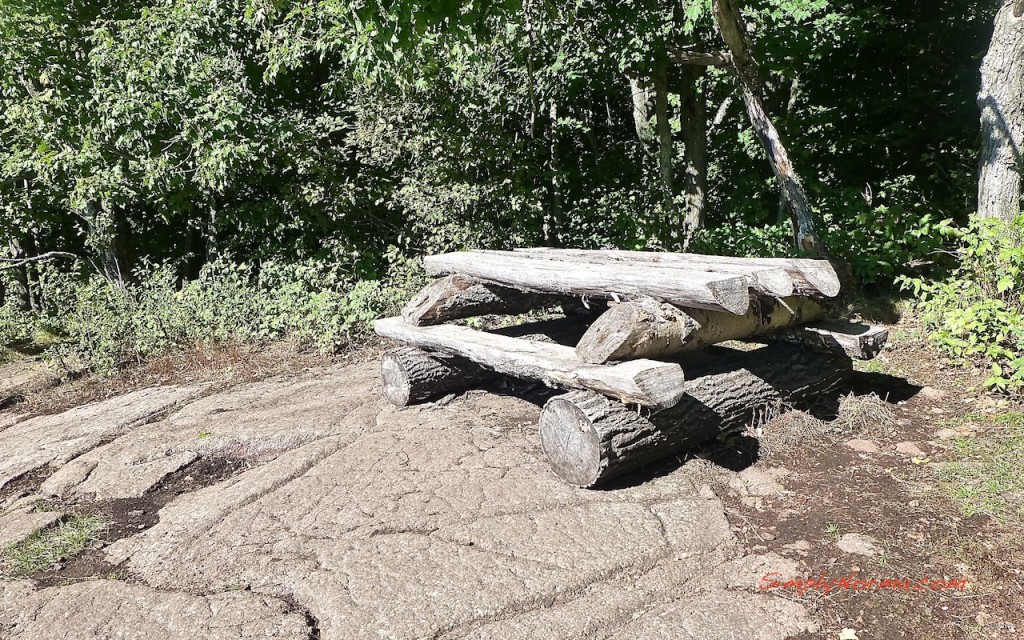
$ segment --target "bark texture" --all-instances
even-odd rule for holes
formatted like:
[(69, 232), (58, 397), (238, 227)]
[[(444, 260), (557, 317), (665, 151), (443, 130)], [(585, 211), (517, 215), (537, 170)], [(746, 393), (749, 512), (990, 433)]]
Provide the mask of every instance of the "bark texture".
[(417, 325), (441, 324), (453, 320), (491, 314), (517, 314), (562, 304), (569, 305), (573, 303), (573, 299), (563, 296), (533, 293), (486, 283), (474, 278), (460, 275), (451, 275), (434, 281), (422, 290), (403, 308), (402, 315), (406, 322)]
[(465, 358), (439, 353), (431, 353), (411, 347), (402, 347), (386, 353), (381, 359), (381, 375), (385, 396), (393, 405), (403, 407), (436, 399), (452, 393), (460, 393), (494, 378), (495, 374)]
[(825, 255), (825, 248), (818, 234), (814, 215), (801, 181), (794, 168), (788, 152), (763, 103), (757, 65), (749, 53), (745, 28), (735, 0), (714, 0), (715, 17), (721, 34), (732, 55), (734, 68), (751, 123), (765, 150), (773, 170), (780, 184), (783, 198), (791, 218), (796, 246), (812, 255)]
[(692, 351), (729, 340), (737, 340), (761, 335), (821, 318), (825, 314), (818, 304), (806, 298), (791, 297), (786, 299), (773, 301), (759, 299), (753, 302), (751, 310), (743, 316), (696, 309), (683, 310), (649, 299), (631, 301), (616, 305), (596, 320), (577, 345), (576, 352), (583, 361), (594, 363), (641, 358), (661, 358), (688, 351)]
[(1011, 220), (1021, 211), (1022, 173), (1024, 169), (1024, 126), (1024, 0), (1013, 0), (1004, 4), (996, 16), (994, 32), (989, 49), (981, 68), (981, 88), (978, 99), (981, 116), (982, 147), (979, 172), (978, 213), (981, 217)]
[(682, 82), (680, 90), (680, 126), (684, 147), (682, 174), (683, 178), (683, 236), (682, 249), (687, 249), (694, 234), (703, 227), (708, 165), (707, 156), (707, 146), (706, 101), (698, 86), (700, 80), (705, 74), (704, 68), (696, 66), (688, 66), (682, 70)]
[(542, 447), (555, 473), (568, 483), (584, 487), (594, 486), (715, 438), (721, 432), (743, 426), (759, 408), (800, 402), (839, 387), (850, 370), (850, 361), (812, 355), (792, 345), (776, 344), (754, 351), (717, 358), (704, 372), (686, 371), (691, 378), (684, 385), (685, 393), (679, 403), (668, 409), (646, 417), (620, 404), (592, 392), (574, 392), (548, 400), (541, 414), (540, 427)]

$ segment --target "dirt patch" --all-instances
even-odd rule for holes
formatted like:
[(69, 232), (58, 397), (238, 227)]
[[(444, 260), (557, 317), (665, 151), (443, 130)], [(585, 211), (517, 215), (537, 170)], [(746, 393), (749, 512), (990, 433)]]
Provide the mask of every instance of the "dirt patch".
[[(803, 640), (838, 636), (843, 629), (852, 629), (863, 638), (948, 638), (1020, 640), (1024, 613), (1024, 540), (1017, 529), (982, 515), (965, 516), (939, 482), (942, 464), (956, 456), (955, 444), (936, 435), (943, 426), (964, 421), (979, 405), (996, 408), (1007, 401), (973, 394), (943, 392), (938, 388), (981, 388), (971, 374), (944, 368), (932, 351), (911, 341), (891, 349), (885, 366), (853, 376), (851, 395), (841, 399), (836, 418), (823, 420), (802, 412), (790, 412), (761, 425), (761, 446), (736, 438), (721, 452), (709, 452), (710, 458), (741, 465), (744, 452), (756, 468), (786, 468), (785, 492), (757, 497), (734, 491), (722, 497), (731, 524), (750, 553), (774, 552), (799, 562), (798, 574), (766, 578), (760, 586), (815, 609), (822, 631), (800, 636)], [(801, 591), (793, 579), (817, 579)], [(873, 447), (848, 446), (853, 440)], [(833, 585), (826, 594), (823, 584)]]
[(140, 498), (93, 501), (81, 501), (75, 504), (53, 505), (69, 513), (100, 517), (107, 523), (101, 537), (91, 547), (53, 567), (28, 575), (40, 588), (99, 578), (135, 581), (135, 577), (122, 567), (116, 566), (106, 561), (102, 548), (117, 540), (137, 534), (159, 523), (159, 511), (177, 496), (204, 488), (233, 477), (255, 465), (254, 461), (246, 458), (217, 457), (199, 459), (169, 476), (159, 485)]
[(55, 468), (47, 465), (34, 469), (23, 474), (5, 485), (0, 491), (0, 505), (8, 504), (12, 503), (20, 498), (35, 494), (46, 479), (56, 471)]

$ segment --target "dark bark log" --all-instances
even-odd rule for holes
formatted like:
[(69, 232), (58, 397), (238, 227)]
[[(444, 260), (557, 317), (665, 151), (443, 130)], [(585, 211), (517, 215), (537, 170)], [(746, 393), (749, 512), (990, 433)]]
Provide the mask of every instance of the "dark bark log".
[(402, 407), (438, 399), (449, 394), (462, 392), (480, 385), (494, 378), (496, 374), (467, 359), (440, 353), (430, 353), (416, 348), (402, 347), (386, 353), (381, 359), (381, 375), (385, 396), (391, 404)]
[(664, 205), (667, 213), (666, 227), (671, 237), (677, 240), (680, 236), (678, 209), (675, 201), (676, 193), (673, 164), (675, 154), (674, 149), (671, 126), (669, 119), (669, 104), (667, 70), (667, 61), (660, 59), (655, 62), (653, 80), (655, 99), (656, 130), (658, 141), (658, 167)]
[(756, 300), (747, 314), (741, 316), (725, 313), (693, 309), (682, 310), (650, 299), (631, 301), (616, 305), (597, 319), (576, 346), (577, 355), (585, 362), (598, 363), (639, 358), (659, 359), (683, 352), (696, 350), (725, 341), (750, 338), (819, 319), (824, 315), (823, 310), (812, 300), (794, 297), (776, 301)]
[(540, 292), (609, 298), (642, 295), (684, 306), (728, 311), (742, 315), (749, 309), (748, 281), (742, 276), (693, 271), (653, 264), (597, 264), (581, 260), (576, 264), (562, 260), (545, 258), (541, 253), (517, 252), (474, 251), (430, 256), (423, 259), (426, 270), (430, 275), (462, 274), (504, 286)]
[(680, 127), (684, 146), (683, 169), (683, 222), (684, 230), (682, 247), (685, 251), (689, 246), (694, 234), (704, 226), (704, 212), (708, 165), (707, 160), (707, 126), (706, 101), (698, 85), (700, 80), (705, 74), (704, 69), (694, 67), (683, 69), (683, 80), (680, 92)]
[(850, 369), (850, 361), (810, 355), (795, 346), (779, 344), (748, 352), (717, 357), (714, 366), (702, 372), (686, 370), (690, 378), (684, 385), (685, 394), (679, 403), (668, 409), (645, 417), (614, 401), (592, 392), (574, 392), (548, 400), (541, 414), (540, 427), (542, 447), (555, 473), (568, 483), (584, 487), (592, 487), (713, 439), (721, 432), (741, 427), (748, 422), (758, 409), (768, 406), (785, 406), (807, 400), (838, 387)]
[(574, 304), (574, 299), (566, 296), (533, 293), (486, 283), (475, 278), (459, 275), (451, 275), (434, 281), (414, 297), (403, 309), (402, 316), (406, 322), (416, 325), (429, 325), (445, 323), (452, 320), (491, 314), (513, 315), (553, 306)]
[(750, 56), (746, 41), (746, 34), (741, 15), (733, 0), (714, 0), (714, 5), (716, 20), (723, 39), (731, 51), (736, 75), (751, 123), (763, 145), (773, 170), (780, 184), (785, 202), (791, 218), (796, 246), (812, 255), (825, 255), (825, 250), (817, 231), (815, 217), (802, 184), (793, 166), (786, 148), (769, 116), (761, 98), (761, 87), (756, 63)]
[(978, 103), (981, 113), (982, 146), (979, 170), (978, 215), (985, 218), (997, 218), (1008, 222), (1021, 212), (1022, 176), (1024, 167), (1024, 72), (1024, 1), (1014, 0), (1005, 3), (997, 14), (990, 47), (981, 67), (982, 80)]
[(375, 329), (378, 334), (419, 348), (450, 353), (473, 361), (495, 371), (515, 377), (539, 380), (551, 387), (589, 389), (615, 397), (624, 402), (655, 408), (671, 407), (679, 399), (683, 381), (682, 368), (677, 364), (639, 360), (613, 365), (592, 365), (580, 362), (572, 347), (514, 338), (452, 325), (441, 325), (430, 327), (413, 327), (396, 317), (376, 321)]

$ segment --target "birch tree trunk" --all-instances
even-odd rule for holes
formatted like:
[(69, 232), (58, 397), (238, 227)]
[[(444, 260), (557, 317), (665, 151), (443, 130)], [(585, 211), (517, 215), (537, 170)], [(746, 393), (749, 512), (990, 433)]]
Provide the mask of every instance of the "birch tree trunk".
[(735, 0), (713, 0), (716, 20), (722, 37), (731, 53), (736, 74), (751, 123), (763, 145), (773, 170), (780, 184), (786, 207), (790, 214), (794, 232), (794, 241), (797, 247), (813, 255), (825, 255), (825, 248), (818, 234), (814, 215), (801, 181), (794, 168), (788, 152), (763, 103), (757, 65), (749, 53), (744, 24)]
[(977, 98), (981, 114), (982, 147), (979, 171), (978, 212), (980, 217), (1011, 220), (1021, 211), (1022, 173), (1024, 169), (1024, 63), (1024, 0), (1011, 0), (1003, 4), (995, 19), (995, 28), (989, 49), (981, 68), (981, 89)]

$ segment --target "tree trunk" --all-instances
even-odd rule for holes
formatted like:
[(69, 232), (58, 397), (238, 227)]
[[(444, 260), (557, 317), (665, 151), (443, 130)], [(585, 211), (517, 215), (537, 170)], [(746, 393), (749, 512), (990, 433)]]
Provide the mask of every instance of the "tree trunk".
[[(16, 299), (17, 308), (21, 311), (30, 311), (32, 307), (31, 301), (29, 281), (27, 266), (23, 264), (12, 268), (13, 273), (12, 292)], [(20, 260), (27, 257), (21, 245), (17, 239), (12, 238), (9, 243), (9, 250), (10, 258), (14, 260)]]
[(655, 98), (656, 129), (658, 141), (658, 161), (659, 175), (666, 213), (666, 228), (670, 237), (675, 241), (680, 238), (678, 211), (675, 201), (676, 190), (673, 173), (674, 149), (671, 126), (669, 119), (669, 104), (667, 70), (667, 60), (660, 59), (655, 62), (653, 79)]
[(741, 354), (724, 350), (710, 359), (703, 372), (687, 369), (688, 378), (681, 401), (673, 407), (646, 417), (620, 404), (592, 392), (575, 392), (549, 399), (542, 412), (539, 425), (542, 447), (555, 473), (569, 484), (592, 487), (713, 439), (721, 432), (741, 427), (761, 408), (768, 406), (784, 408), (793, 403), (805, 401), (838, 387), (850, 369), (850, 361), (809, 354), (794, 346), (780, 344)]
[(631, 92), (632, 112), (634, 124), (638, 139), (642, 144), (643, 150), (650, 155), (655, 143), (655, 135), (650, 125), (650, 91), (637, 77), (629, 76), (628, 78)]
[(547, 246), (559, 246), (558, 232), (561, 224), (563, 202), (563, 197), (560, 184), (561, 178), (560, 148), (558, 126), (558, 107), (556, 102), (552, 101), (550, 107), (549, 115), (550, 119), (550, 183), (551, 205), (549, 213), (544, 217), (543, 232), (544, 241)]
[(731, 51), (736, 75), (752, 125), (763, 145), (773, 170), (780, 184), (793, 227), (795, 245), (800, 249), (812, 255), (825, 255), (825, 249), (817, 232), (815, 218), (805, 191), (799, 178), (795, 171), (787, 151), (763, 104), (756, 62), (750, 56), (746, 41), (746, 34), (741, 15), (733, 0), (714, 0), (715, 17), (723, 39)]
[(698, 85), (698, 80), (706, 74), (703, 67), (690, 66), (682, 70), (683, 81), (680, 90), (680, 125), (684, 145), (683, 188), (682, 192), (684, 197), (683, 214), (684, 233), (682, 247), (684, 251), (688, 248), (693, 236), (704, 224), (704, 211), (707, 180), (707, 152), (706, 101)]
[(996, 16), (995, 27), (990, 46), (981, 68), (982, 81), (978, 101), (981, 113), (982, 145), (979, 176), (978, 215), (984, 218), (998, 218), (1008, 222), (1021, 212), (1022, 176), (1024, 169), (1024, 62), (1024, 0), (1013, 0), (1005, 3)]

